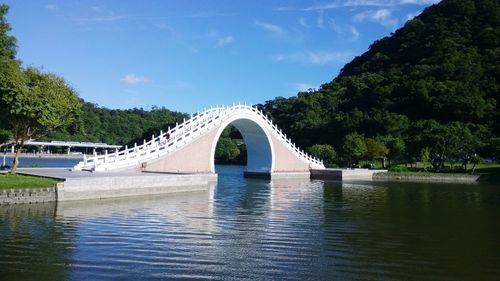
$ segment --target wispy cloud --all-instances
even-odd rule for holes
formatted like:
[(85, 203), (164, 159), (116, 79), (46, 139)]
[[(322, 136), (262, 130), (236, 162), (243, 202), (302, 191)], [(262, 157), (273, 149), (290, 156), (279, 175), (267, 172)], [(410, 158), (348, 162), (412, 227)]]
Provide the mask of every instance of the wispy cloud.
[(233, 42), (234, 42), (234, 37), (230, 36), (225, 36), (227, 37), (219, 38), (217, 42), (218, 47), (224, 47), (224, 46)]
[(298, 83), (294, 85), (296, 90), (300, 92), (308, 92), (308, 91), (317, 89), (317, 86), (311, 85), (312, 84), (302, 83)]
[(322, 10), (320, 10), (319, 13), (317, 20), (317, 27), (320, 28), (324, 28), (324, 11)]
[(302, 16), (299, 20), (299, 24), (304, 27), (307, 28), (309, 28), (309, 24), (308, 24), (306, 19), (303, 17)]
[(352, 35), (352, 39), (355, 40), (359, 38), (360, 34), (357, 29), (353, 26), (350, 26), (349, 29)]
[(150, 80), (148, 77), (142, 76), (137, 76), (134, 74), (127, 74), (127, 75), (119, 81), (121, 82), (119, 83), (128, 85), (135, 84), (142, 84), (150, 82)]
[(417, 16), (418, 15), (420, 14), (417, 12), (414, 13), (410, 13), (406, 15), (405, 21), (407, 21), (411, 20)]
[(257, 26), (272, 33), (277, 36), (282, 36), (286, 35), (286, 31), (281, 27), (277, 25), (269, 23), (267, 23), (255, 20), (254, 23)]
[(329, 27), (336, 33), (339, 35), (341, 35), (343, 32), (343, 28), (334, 21), (336, 20), (330, 19), (328, 23)]
[(46, 7), (45, 8), (49, 10), (55, 10), (59, 7), (55, 4), (48, 4), (44, 6)]
[(274, 60), (278, 62), (294, 62), (317, 65), (330, 63), (335, 62), (346, 62), (354, 55), (349, 52), (340, 52), (312, 51), (310, 52), (301, 52), (291, 53), (279, 54), (274, 57)]
[(356, 27), (352, 25), (343, 25), (337, 24), (335, 20), (333, 19), (329, 19), (328, 23), (328, 27), (335, 32), (338, 36), (343, 38), (344, 39), (357, 40), (360, 36), (360, 34)]
[(86, 9), (91, 11), (89, 12), (87, 16), (73, 18), (74, 21), (81, 23), (90, 23), (109, 22), (113, 22), (123, 20), (127, 18), (129, 18), (123, 15), (118, 15), (113, 12), (113, 11), (102, 7), (96, 6), (91, 6)]
[(377, 23), (389, 28), (394, 28), (396, 27), (398, 23), (398, 19), (397, 19), (392, 16), (392, 12), (390, 9), (382, 8), (384, 9), (372, 10), (371, 10), (356, 14), (353, 18), (353, 21), (357, 22), (361, 22), (367, 20)]
[(235, 16), (238, 14), (232, 13), (225, 13), (213, 11), (201, 11), (203, 12), (198, 12), (189, 14), (181, 15), (180, 15), (176, 17), (185, 18), (207, 18), (224, 17), (228, 17)]
[(166, 31), (172, 35), (172, 36), (176, 36), (177, 34), (176, 30), (172, 27), (169, 25), (162, 23), (154, 25), (158, 28), (158, 29)]
[(208, 38), (215, 39), (216, 43), (216, 46), (220, 48), (232, 43), (236, 40), (235, 39), (233, 36), (228, 36), (230, 35), (224, 36), (220, 35), (218, 31), (211, 29), (213, 30), (209, 30), (206, 35)]
[(105, 16), (101, 17), (96, 17), (78, 18), (73, 19), (78, 22), (112, 22), (122, 20), (126, 18), (125, 16)]
[(309, 11), (322, 10), (342, 8), (349, 7), (391, 7), (405, 5), (417, 5), (424, 6), (438, 3), (441, 0), (339, 0), (326, 3), (305, 7), (300, 8), (294, 7), (280, 7), (275, 10), (282, 11), (291, 11), (296, 10)]

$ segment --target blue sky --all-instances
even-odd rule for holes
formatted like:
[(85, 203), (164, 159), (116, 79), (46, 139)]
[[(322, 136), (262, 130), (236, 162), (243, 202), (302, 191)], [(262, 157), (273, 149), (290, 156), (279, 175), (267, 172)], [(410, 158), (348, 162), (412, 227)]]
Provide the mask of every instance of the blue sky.
[(236, 102), (261, 103), (278, 96), (289, 97), (309, 88), (316, 88), (334, 78), (346, 62), (366, 51), (373, 41), (388, 35), (437, 0), (359, 0), (327, 1), (212, 0), (102, 1), (67, 0), (63, 1), (19, 1), (3, 1), (11, 7), (7, 17), (13, 28), (12, 33), (18, 40), (18, 56), (25, 65), (32, 65), (64, 77), (85, 100), (110, 108), (125, 108), (142, 107), (148, 109), (155, 105), (189, 113), (200, 111), (206, 106)]

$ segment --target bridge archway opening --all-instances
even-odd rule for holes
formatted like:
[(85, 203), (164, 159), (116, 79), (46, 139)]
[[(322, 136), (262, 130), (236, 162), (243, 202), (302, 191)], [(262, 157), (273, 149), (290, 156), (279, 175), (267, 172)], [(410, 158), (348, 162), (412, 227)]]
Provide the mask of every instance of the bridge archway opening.
[(246, 172), (257, 173), (272, 173), (274, 164), (274, 153), (269, 133), (264, 130), (262, 125), (257, 120), (253, 120), (249, 118), (240, 118), (236, 117), (224, 122), (219, 129), (216, 136), (212, 150), (211, 157), (212, 172), (215, 172), (215, 151), (218, 143), (225, 128), (229, 126), (234, 126), (240, 133), (246, 149)]

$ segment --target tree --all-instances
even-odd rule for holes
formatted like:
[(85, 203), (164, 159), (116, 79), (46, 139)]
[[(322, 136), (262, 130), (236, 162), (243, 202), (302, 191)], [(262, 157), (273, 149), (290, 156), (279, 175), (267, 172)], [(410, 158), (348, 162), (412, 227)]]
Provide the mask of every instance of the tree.
[(446, 0), (429, 7), (420, 14), (389, 36), (373, 42), (368, 51), (358, 56), (344, 66), (337, 77), (314, 91), (302, 92), (289, 98), (280, 97), (265, 103), (262, 107), (286, 133), (301, 145), (306, 147), (316, 143), (325, 143), (340, 149), (346, 135), (353, 132), (381, 141), (389, 148), (388, 159), (398, 159), (404, 154), (410, 162), (418, 161), (421, 150), (426, 147), (430, 148), (432, 162), (440, 169), (445, 161), (461, 160), (465, 167), (478, 147), (496, 137), (500, 137), (500, 91), (498, 62), (500, 58), (500, 33), (496, 27), (500, 25), (500, 2), (496, 0)]
[(9, 9), (8, 5), (0, 4), (0, 59), (4, 59), (13, 60), (15, 59), (16, 51), (16, 38), (7, 34), (11, 29), (10, 24), (7, 22), (5, 17)]
[(490, 144), (490, 148), (492, 155), (497, 163), (500, 163), (500, 137), (495, 138), (491, 139)]
[[(16, 47), (16, 38), (7, 34), (11, 29), (10, 25), (6, 19), (6, 15), (9, 9), (8, 5), (0, 4), (0, 64), (3, 66), (12, 64), (12, 67), (18, 66), (18, 62), (15, 61)], [(10, 134), (5, 133), (7, 120), (6, 116), (8, 112), (6, 106), (3, 101), (4, 92), (0, 90), (0, 130), (2, 130), (0, 134), (0, 145), (10, 139)]]
[(336, 152), (332, 146), (328, 144), (315, 144), (307, 149), (309, 153), (313, 155), (313, 156), (323, 160), (325, 164), (332, 164), (335, 159), (336, 155)]
[(240, 151), (238, 148), (237, 144), (232, 139), (228, 138), (220, 138), (218, 142), (217, 143), (215, 154), (215, 158), (218, 159), (224, 163), (228, 163), (232, 160), (236, 158), (240, 153)]
[(419, 160), (424, 164), (424, 170), (426, 170), (426, 164), (430, 159), (430, 149), (427, 147), (426, 147), (422, 149), (421, 148)]
[(351, 133), (346, 135), (343, 142), (342, 149), (343, 155), (353, 164), (358, 164), (359, 160), (363, 158), (366, 155), (367, 149), (363, 136), (357, 133)]
[(10, 131), (6, 130), (2, 128), (0, 128), (0, 147), (3, 144), (7, 143), (11, 138), (11, 134)]
[(80, 112), (81, 106), (80, 102), (74, 90), (68, 86), (64, 80), (54, 74), (41, 72), (37, 69), (30, 67), (26, 69), (21, 69), (17, 63), (8, 61), (2, 61), (0, 67), (0, 91), (2, 94), (2, 102), (7, 112), (6, 120), (15, 143), (16, 151), (15, 158), (13, 162), (12, 173), (16, 173), (19, 154), (22, 150), (25, 142), (31, 138), (41, 136), (48, 132), (68, 126), (72, 124)]
[(382, 161), (382, 165), (385, 169), (385, 159), (387, 156), (389, 152), (389, 150), (383, 143), (372, 138), (366, 138), (365, 141), (366, 149), (366, 153), (365, 155), (366, 159), (370, 160), (381, 159)]
[(405, 151), (406, 145), (403, 139), (402, 139), (398, 137), (386, 136), (381, 138), (381, 140), (385, 145), (388, 148), (389, 152), (387, 156), (389, 160), (394, 160), (398, 159), (402, 157)]

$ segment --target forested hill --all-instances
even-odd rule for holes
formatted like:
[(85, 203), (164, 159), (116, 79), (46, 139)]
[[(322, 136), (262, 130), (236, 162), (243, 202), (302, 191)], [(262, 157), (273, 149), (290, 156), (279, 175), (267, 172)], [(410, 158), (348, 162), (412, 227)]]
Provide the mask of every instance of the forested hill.
[(54, 140), (64, 140), (94, 142), (104, 142), (110, 144), (132, 144), (135, 142), (141, 143), (144, 138), (151, 138), (152, 133), (157, 135), (160, 130), (166, 130), (168, 126), (174, 127), (176, 122), (182, 122), (183, 118), (188, 118), (187, 114), (171, 111), (163, 107), (159, 107), (153, 106), (152, 110), (145, 110), (141, 108), (136, 108), (124, 110), (104, 108), (82, 100), (82, 111), (76, 125), (65, 130), (59, 130), (48, 134), (41, 139)]
[[(416, 156), (421, 149), (428, 148), (434, 153), (443, 155), (443, 149), (454, 155), (475, 152), (485, 155), (491, 154), (492, 140), (500, 136), (499, 86), (500, 72), (500, 4), (499, 0), (445, 0), (428, 8), (391, 35), (373, 43), (366, 52), (345, 65), (338, 76), (332, 81), (323, 85), (317, 91), (303, 92), (289, 99), (279, 97), (261, 105), (278, 123), (286, 131), (304, 147), (317, 143), (331, 144), (340, 151), (346, 135), (356, 132), (365, 137), (373, 138), (387, 146), (393, 154)], [(455, 143), (449, 138), (456, 137)]]

